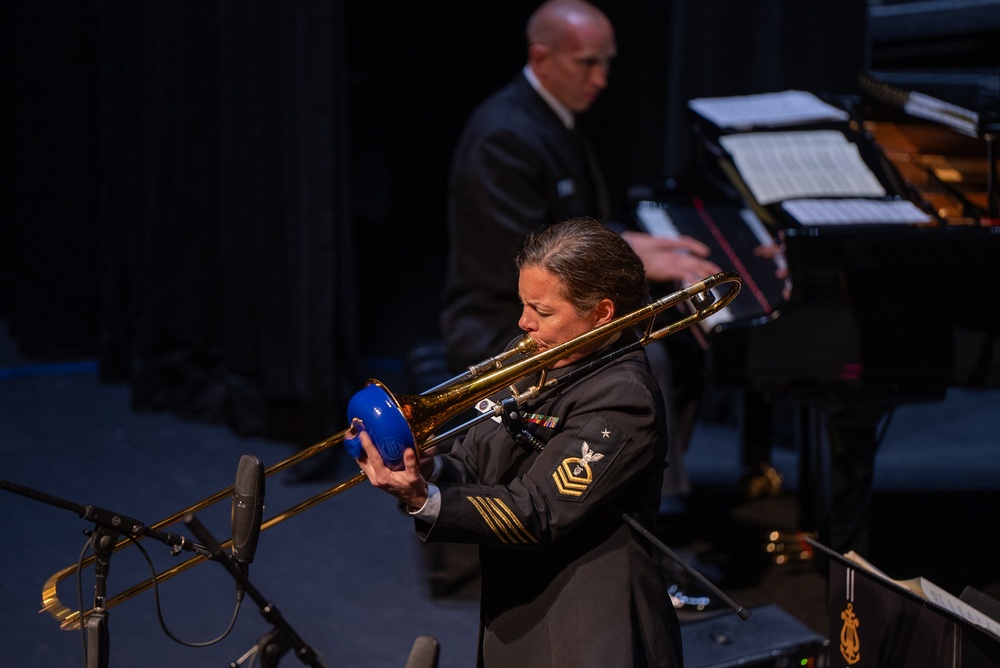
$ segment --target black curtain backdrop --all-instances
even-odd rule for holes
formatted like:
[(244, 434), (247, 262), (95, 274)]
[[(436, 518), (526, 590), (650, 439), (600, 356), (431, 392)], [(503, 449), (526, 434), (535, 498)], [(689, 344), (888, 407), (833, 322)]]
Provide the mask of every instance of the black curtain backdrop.
[(752, 0), (736, 3), (725, 0), (676, 1), (670, 2), (669, 31), (664, 37), (671, 43), (667, 96), (670, 101), (667, 111), (663, 170), (668, 176), (682, 178), (691, 170), (695, 160), (691, 127), (693, 118), (686, 102), (693, 98), (741, 95), (797, 89), (824, 95), (850, 94), (856, 91), (858, 74), (870, 64), (867, 24), (867, 0), (849, 0), (827, 3), (792, 0)]
[(235, 0), (161, 2), (4, 3), (4, 99), (13, 102), (4, 112), (3, 292), (0, 306), (21, 354), (46, 360), (97, 355), (103, 379), (129, 381), (136, 410), (170, 410), (186, 417), (227, 424), (237, 432), (310, 443), (343, 427), (346, 398), (359, 384), (352, 364), (356, 343), (345, 107), (345, 71), (340, 3), (325, 0), (288, 3)]
[[(474, 106), (509, 80), (525, 62), (524, 24), (539, 1), (390, 3), (367, 0), (86, 1), (25, 0), (0, 3), (0, 146), (3, 205), (0, 221), (0, 309), (22, 354), (39, 358), (98, 357), (103, 378), (130, 382), (135, 406), (228, 423), (239, 432), (311, 442), (345, 426), (344, 402), (371, 375), (391, 382), (408, 350), (438, 335), (437, 314), (447, 252), (445, 208), (448, 165), (461, 128)], [(583, 120), (607, 173), (616, 218), (629, 218), (628, 188), (693, 176), (688, 97), (748, 93), (793, 86), (820, 91), (851, 81), (865, 56), (864, 0), (850, 0), (815, 15), (785, 0), (751, 2), (736, 21), (726, 2), (597, 1), (615, 23), (619, 47), (608, 89)], [(427, 386), (396, 387), (414, 393)]]
[(42, 3), (5, 3), (0, 3), (0, 52), (2, 56), (0, 101), (0, 168), (2, 172), (2, 214), (0, 218), (0, 306), (10, 318), (10, 330), (25, 355), (58, 357), (92, 352), (97, 346), (97, 257), (97, 179), (95, 122), (97, 114), (95, 101), (96, 15), (74, 4), (65, 10)]

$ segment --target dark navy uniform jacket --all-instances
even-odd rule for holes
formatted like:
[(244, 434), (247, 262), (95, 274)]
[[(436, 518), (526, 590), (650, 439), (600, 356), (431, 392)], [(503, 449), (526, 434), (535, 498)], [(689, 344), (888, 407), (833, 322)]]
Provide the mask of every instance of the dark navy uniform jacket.
[(441, 491), (441, 511), (433, 526), (418, 520), (417, 530), (425, 540), (479, 543), (482, 569), (480, 666), (622, 667), (682, 665), (679, 626), (668, 596), (656, 550), (620, 519), (625, 511), (652, 531), (658, 508), (667, 442), (658, 390), (642, 349), (628, 354), (525, 409), (527, 428), (546, 444), (541, 454), (515, 443), (503, 426), (490, 420), (478, 424), (444, 456), (436, 482)]

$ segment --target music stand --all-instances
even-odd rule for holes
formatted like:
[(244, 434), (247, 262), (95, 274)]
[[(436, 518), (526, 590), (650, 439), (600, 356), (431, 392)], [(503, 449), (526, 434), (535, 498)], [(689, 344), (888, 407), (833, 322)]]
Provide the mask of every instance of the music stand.
[[(1000, 622), (988, 618), (976, 609), (921, 578), (905, 581), (893, 580), (841, 554), (810, 538), (805, 539), (829, 559), (830, 668), (904, 667), (949, 666), (953, 668), (995, 668), (1000, 666), (1000, 636), (990, 630), (990, 626), (1000, 627)], [(934, 587), (934, 601), (908, 588), (921, 581), (926, 588)]]

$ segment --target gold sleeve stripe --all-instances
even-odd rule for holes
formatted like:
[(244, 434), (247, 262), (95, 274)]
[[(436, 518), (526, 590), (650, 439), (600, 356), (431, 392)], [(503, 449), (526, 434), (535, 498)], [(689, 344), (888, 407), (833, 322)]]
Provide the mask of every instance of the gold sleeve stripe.
[(476, 508), (493, 533), (503, 542), (505, 543), (509, 542), (500, 532), (492, 517), (485, 506), (481, 497), (467, 497)]
[(501, 515), (505, 524), (515, 531), (521, 543), (526, 542), (538, 543), (537, 539), (526, 530), (523, 525), (508, 507), (499, 499), (493, 499), (492, 501), (496, 507), (496, 512)]
[(538, 543), (537, 539), (529, 533), (502, 500), (494, 498), (480, 497), (466, 497), (473, 504), (493, 533), (504, 543)]

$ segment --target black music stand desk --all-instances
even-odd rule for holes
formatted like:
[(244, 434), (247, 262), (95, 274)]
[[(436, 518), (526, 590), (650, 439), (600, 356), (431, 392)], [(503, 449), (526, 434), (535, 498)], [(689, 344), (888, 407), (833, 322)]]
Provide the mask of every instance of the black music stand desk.
[[(809, 538), (810, 543), (829, 558), (829, 600), (830, 624), (829, 668), (969, 668), (1000, 667), (1000, 624), (964, 601), (944, 591), (922, 578), (903, 581), (892, 580), (865, 562), (859, 563)], [(922, 585), (925, 596), (909, 588)]]

